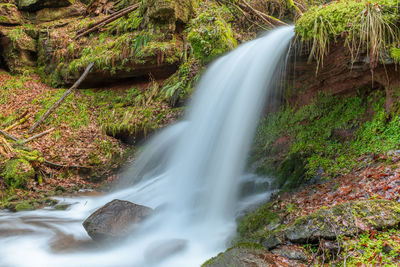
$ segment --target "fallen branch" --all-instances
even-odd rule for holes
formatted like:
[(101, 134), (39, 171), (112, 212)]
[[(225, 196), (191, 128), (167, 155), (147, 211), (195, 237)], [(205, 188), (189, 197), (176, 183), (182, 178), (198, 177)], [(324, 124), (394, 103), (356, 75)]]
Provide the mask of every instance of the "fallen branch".
[(19, 141), (18, 138), (2, 130), (0, 130), (0, 134), (1, 134), (7, 138), (12, 140), (15, 141)]
[(35, 139), (45, 135), (49, 133), (55, 129), (53, 128), (50, 129), (35, 135), (22, 141), (21, 144), (24, 144), (29, 142)]
[(64, 101), (67, 96), (71, 94), (73, 90), (77, 88), (80, 84), (86, 77), (90, 71), (94, 64), (95, 63), (90, 63), (88, 67), (86, 68), (84, 72), (81, 76), (69, 90), (65, 92), (63, 96), (54, 104), (50, 108), (29, 130), (28, 133), (32, 133), (40, 124), (43, 120), (44, 120)]
[(80, 38), (93, 32), (116, 20), (136, 10), (140, 5), (140, 3), (138, 3), (136, 4), (131, 6), (127, 8), (120, 12), (117, 12), (113, 14), (99, 22), (94, 24), (94, 27), (93, 25), (86, 30), (76, 35), (75, 40)]
[(0, 154), (4, 156), (5, 158), (9, 158), (8, 152), (7, 154), (1, 145), (0, 147)]
[(10, 153), (14, 152), (13, 151), (13, 148), (11, 146), (3, 136), (2, 137), (1, 135), (0, 140), (2, 143), (4, 147), (5, 152)]
[(87, 27), (83, 28), (79, 30), (78, 30), (76, 34), (78, 35), (98, 25), (103, 23), (107, 20), (111, 18), (110, 17), (119, 15), (120, 14), (130, 8), (131, 7), (127, 7), (127, 8), (122, 9), (116, 12), (111, 15), (104, 18), (99, 21), (94, 23)]
[(242, 0), (243, 5), (242, 6), (239, 2), (239, 6), (243, 8), (248, 8), (251, 12), (252, 10), (253, 15), (257, 16), (258, 18), (266, 24), (273, 27), (274, 26), (286, 26), (288, 25), (284, 22), (274, 17), (268, 15), (264, 13), (257, 10), (250, 5), (244, 0)]
[(5, 129), (4, 130), (4, 131), (8, 131), (11, 130), (17, 126), (25, 122), (26, 120), (27, 122), (27, 118), (26, 116), (22, 118), (10, 126)]
[[(256, 26), (265, 30), (269, 30), (265, 26), (260, 24), (256, 21), (251, 18), (250, 14), (249, 14), (242, 9), (242, 8), (235, 4), (230, 2), (228, 2), (224, 0), (216, 0), (222, 5), (230, 5), (232, 6), (240, 12), (241, 12), (244, 17), (252, 24), (256, 25)], [(232, 12), (231, 10), (232, 15), (233, 15), (239, 19), (240, 19), (240, 17), (236, 12)]]
[(70, 169), (76, 169), (91, 170), (91, 168), (90, 167), (74, 165), (65, 165), (59, 164), (46, 160), (44, 160), (44, 163), (48, 166), (52, 168), (59, 169), (69, 168)]

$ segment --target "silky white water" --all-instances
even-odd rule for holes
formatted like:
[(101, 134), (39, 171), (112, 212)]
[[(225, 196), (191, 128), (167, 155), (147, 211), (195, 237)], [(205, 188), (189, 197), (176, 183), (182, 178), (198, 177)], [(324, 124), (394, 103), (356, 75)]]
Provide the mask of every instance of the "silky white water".
[[(126, 175), (130, 181), (117, 192), (100, 197), (84, 197), (59, 200), (73, 204), (67, 211), (59, 211), (49, 208), (34, 211), (13, 213), (4, 211), (0, 213), (0, 266), (148, 266), (183, 267), (200, 266), (204, 261), (225, 249), (227, 240), (235, 233), (235, 216), (245, 208), (258, 201), (267, 200), (270, 193), (266, 192), (244, 198), (239, 198), (241, 185), (251, 182), (259, 183), (257, 187), (263, 187), (265, 180), (250, 174), (244, 174), (246, 159), (259, 116), (269, 92), (275, 83), (276, 70), (284, 61), (290, 41), (294, 35), (293, 27), (282, 27), (259, 39), (246, 43), (211, 64), (198, 85), (184, 121), (171, 126), (162, 131), (151, 140), (133, 167)], [(155, 215), (145, 222), (129, 237), (117, 244), (97, 245), (90, 242), (81, 222), (94, 211), (112, 199), (124, 199), (156, 209)]]

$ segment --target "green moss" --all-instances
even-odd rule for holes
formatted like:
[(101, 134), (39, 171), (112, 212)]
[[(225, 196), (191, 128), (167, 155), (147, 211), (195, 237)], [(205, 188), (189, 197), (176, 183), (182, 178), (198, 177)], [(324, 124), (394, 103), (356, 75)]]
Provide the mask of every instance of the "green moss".
[[(297, 110), (288, 106), (284, 107), (277, 113), (268, 115), (259, 126), (256, 136), (253, 154), (256, 160), (271, 154), (258, 169), (258, 173), (268, 171), (278, 177), (277, 183), (282, 186), (287, 182), (293, 185), (303, 180), (323, 173), (328, 176), (333, 176), (341, 172), (350, 171), (357, 163), (356, 158), (365, 153), (368, 146), (372, 141), (360, 147), (356, 138), (348, 140), (341, 136), (341, 132), (358, 137), (361, 143), (365, 142), (365, 138), (373, 138), (372, 134), (366, 129), (360, 128), (368, 123), (362, 123), (368, 102), (360, 96), (341, 98), (336, 96), (320, 95), (310, 104), (302, 107)], [(281, 138), (285, 138), (287, 147), (281, 147), (276, 141)], [(383, 105), (379, 104), (379, 109), (384, 110)], [(278, 159), (273, 157), (279, 155)]]
[(27, 184), (29, 180), (34, 178), (35, 174), (35, 171), (31, 165), (27, 160), (23, 159), (13, 159), (6, 162), (5, 168), (2, 174), (1, 174), (4, 178), (7, 185), (13, 188), (24, 188)]
[(242, 219), (240, 221), (238, 225), (237, 230), (239, 235), (239, 239), (245, 240), (261, 230), (263, 232), (268, 232), (275, 229), (279, 226), (281, 222), (281, 218), (269, 208), (272, 204), (268, 203), (255, 211), (247, 215)]
[[(89, 105), (87, 99), (81, 95), (77, 94), (72, 94), (66, 98), (61, 106), (57, 108), (52, 116), (46, 119), (45, 124), (54, 126), (58, 126), (66, 122), (73, 128), (78, 129), (89, 124), (90, 120), (90, 116), (88, 111)], [(55, 91), (49, 91), (43, 95), (40, 95), (36, 100), (35, 98), (34, 103), (38, 103), (42, 108), (36, 113), (35, 118), (36, 120), (40, 118), (56, 101), (58, 101), (65, 92), (65, 89), (60, 89)]]
[(231, 50), (237, 46), (237, 43), (233, 35), (231, 27), (225, 18), (230, 18), (226, 9), (214, 6), (210, 6), (209, 8), (194, 19), (191, 24), (189, 33), (187, 38), (191, 45), (194, 53), (197, 58), (206, 63), (211, 61), (211, 60), (224, 53)]
[(370, 54), (371, 58), (379, 57), (379, 53), (383, 52), (394, 42), (398, 42), (400, 30), (397, 25), (400, 15), (397, 0), (378, 0), (373, 3), (366, 1), (344, 0), (346, 1), (334, 1), (325, 5), (315, 6), (309, 9), (296, 23), (295, 31), (303, 41), (309, 41), (313, 44), (310, 54), (310, 59), (315, 58), (319, 67), (323, 62), (323, 57), (327, 54), (330, 42), (335, 40), (339, 37), (343, 38), (352, 52), (353, 59), (357, 56), (360, 51)]
[(137, 65), (141, 65), (146, 63), (157, 64), (159, 65), (165, 63), (173, 64), (179, 61), (181, 53), (175, 39), (167, 41), (163, 41), (160, 35), (154, 35), (147, 31), (139, 31), (141, 32), (126, 33), (113, 37), (107, 34), (100, 34), (97, 38), (93, 38), (90, 45), (84, 48), (82, 51), (75, 54), (76, 58), (67, 64), (68, 75), (74, 77), (78, 75), (89, 63), (95, 62), (95, 69), (100, 70), (114, 74), (118, 71), (133, 71)]
[(18, 211), (23, 211), (34, 210), (34, 206), (27, 201), (22, 201), (24, 202), (21, 202), (15, 205), (15, 211), (20, 212)]
[(400, 48), (398, 48), (392, 47), (390, 50), (390, 55), (393, 60), (398, 64), (400, 63)]
[(179, 100), (185, 99), (190, 96), (195, 85), (199, 78), (199, 74), (197, 70), (195, 70), (197, 66), (197, 62), (195, 58), (191, 58), (180, 66), (178, 71), (167, 80), (164, 84), (163, 88), (161, 90), (161, 96), (174, 106)]

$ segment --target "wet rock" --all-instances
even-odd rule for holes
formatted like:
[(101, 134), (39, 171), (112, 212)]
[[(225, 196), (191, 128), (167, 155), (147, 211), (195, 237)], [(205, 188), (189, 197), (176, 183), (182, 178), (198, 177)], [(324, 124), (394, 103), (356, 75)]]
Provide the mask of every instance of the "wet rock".
[(290, 266), (306, 266), (298, 262), (285, 259), (284, 260), (277, 257), (271, 253), (265, 250), (260, 249), (246, 248), (231, 248), (215, 257), (209, 260), (201, 266), (204, 267), (226, 267), (230, 266), (251, 267), (267, 267)]
[(268, 250), (276, 247), (282, 244), (284, 239), (284, 236), (282, 231), (270, 231), (272, 232), (267, 232), (265, 235), (260, 238), (260, 244)]
[(152, 209), (126, 201), (118, 200), (117, 199), (108, 203), (96, 211), (83, 222), (83, 226), (91, 238), (96, 241), (116, 240), (126, 237), (134, 228), (136, 226), (145, 219), (152, 213)]
[(308, 260), (307, 254), (303, 248), (295, 246), (283, 246), (270, 251), (274, 254), (276, 254), (289, 259), (292, 260), (298, 260), (303, 262), (307, 262)]
[(152, 243), (146, 250), (145, 252), (145, 256), (146, 260), (150, 263), (154, 262), (158, 262), (179, 252), (186, 248), (187, 244), (187, 240), (179, 239), (170, 239), (168, 240), (164, 240)]
[(23, 22), (22, 18), (16, 6), (12, 4), (5, 3), (1, 3), (0, 6), (0, 24), (5, 25), (21, 25)]
[(285, 234), (288, 239), (293, 242), (305, 242), (316, 241), (320, 239), (334, 239), (338, 236), (352, 236), (365, 231), (372, 230), (380, 230), (386, 228), (396, 227), (400, 222), (400, 204), (394, 201), (382, 200), (368, 200), (364, 201), (351, 201), (339, 204), (328, 209), (323, 208), (310, 215), (301, 217), (295, 221), (296, 222), (285, 229)]
[(44, 8), (52, 8), (65, 7), (70, 5), (74, 3), (76, 1), (72, 0), (18, 0), (17, 3), (19, 9), (25, 11), (30, 11), (32, 12), (37, 11)]

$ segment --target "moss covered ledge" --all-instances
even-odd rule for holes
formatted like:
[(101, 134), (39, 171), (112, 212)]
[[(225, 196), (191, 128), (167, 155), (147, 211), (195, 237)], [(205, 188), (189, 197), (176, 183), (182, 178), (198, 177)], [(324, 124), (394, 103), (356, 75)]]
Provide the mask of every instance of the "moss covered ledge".
[(400, 43), (400, 30), (398, 23), (400, 16), (398, 1), (394, 0), (361, 1), (349, 0), (335, 1), (325, 5), (315, 6), (309, 9), (296, 23), (295, 31), (302, 41), (311, 43), (310, 59), (316, 59), (318, 66), (323, 64), (323, 59), (327, 54), (331, 42), (341, 38), (345, 40), (345, 44), (349, 49), (354, 61), (360, 53), (366, 53), (369, 57), (371, 67), (375, 67), (378, 61), (384, 61), (384, 55), (391, 55), (389, 51), (391, 47), (394, 47)]

